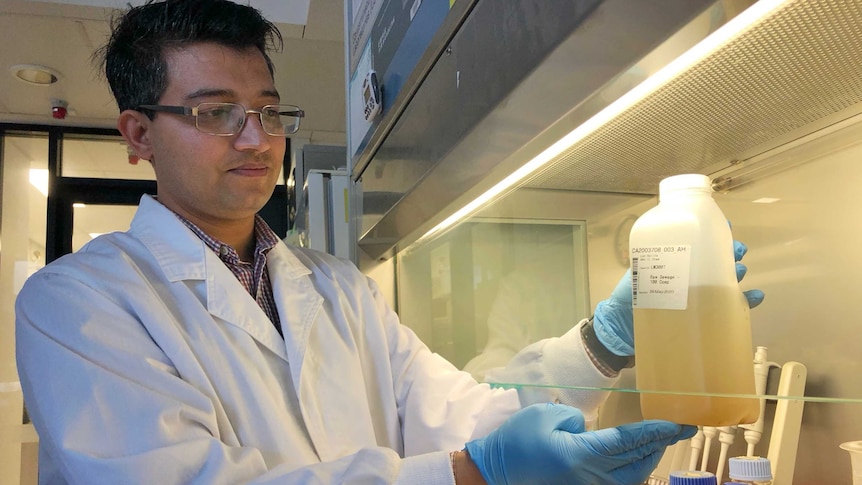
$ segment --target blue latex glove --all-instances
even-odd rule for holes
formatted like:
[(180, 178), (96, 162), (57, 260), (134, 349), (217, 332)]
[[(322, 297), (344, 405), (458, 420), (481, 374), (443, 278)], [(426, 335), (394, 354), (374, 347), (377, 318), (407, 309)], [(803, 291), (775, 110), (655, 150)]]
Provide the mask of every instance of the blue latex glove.
[[(594, 328), (598, 339), (610, 352), (622, 356), (629, 356), (634, 355), (634, 339), (631, 276), (630, 269), (619, 282), (608, 299), (601, 302), (597, 305), (594, 317)], [(747, 252), (747, 246), (738, 241), (734, 241), (734, 254), (736, 262), (736, 271), (737, 281), (741, 281), (747, 271), (746, 265), (739, 262)], [(760, 290), (755, 289), (742, 292), (751, 308), (758, 306), (764, 299), (764, 293)]]
[(658, 420), (645, 421), (591, 432), (585, 432), (584, 417), (578, 409), (564, 405), (547, 403), (529, 406), (517, 412), (488, 436), (466, 443), (466, 450), (489, 485), (556, 484), (639, 484), (644, 482), (658, 463), (666, 447), (680, 440), (692, 437), (696, 431), (695, 427)]

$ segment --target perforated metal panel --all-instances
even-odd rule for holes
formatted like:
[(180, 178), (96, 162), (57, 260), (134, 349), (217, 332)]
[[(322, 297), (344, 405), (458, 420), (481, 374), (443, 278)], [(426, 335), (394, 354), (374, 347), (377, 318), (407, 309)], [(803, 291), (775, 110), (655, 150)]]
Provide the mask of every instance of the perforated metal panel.
[(862, 0), (798, 0), (789, 4), (684, 74), (658, 90), (610, 123), (564, 152), (525, 185), (536, 188), (641, 193), (657, 193), (658, 181), (669, 175), (689, 172), (708, 173), (707, 168), (737, 159), (747, 151), (862, 102)]

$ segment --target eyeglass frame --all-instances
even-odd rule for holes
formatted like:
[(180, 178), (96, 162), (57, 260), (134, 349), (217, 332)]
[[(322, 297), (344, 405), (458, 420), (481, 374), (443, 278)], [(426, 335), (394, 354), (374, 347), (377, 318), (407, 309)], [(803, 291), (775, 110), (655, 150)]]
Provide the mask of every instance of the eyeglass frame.
[[(227, 102), (203, 102), (193, 107), (169, 105), (138, 105), (134, 110), (141, 111), (162, 112), (187, 116), (194, 117), (195, 121), (195, 128), (202, 133), (215, 136), (233, 136), (239, 133), (245, 125), (247, 119), (249, 114), (257, 114), (261, 122), (261, 127), (266, 134), (272, 136), (288, 136), (296, 133), (299, 129), (300, 123), (300, 119), (305, 116), (305, 111), (295, 105), (277, 104), (270, 104), (262, 106), (257, 110), (249, 109), (242, 105), (237, 103)], [(202, 105), (215, 105), (238, 106), (243, 110), (245, 115), (241, 124), (235, 133), (213, 133), (202, 130), (198, 123), (198, 111)], [(297, 121), (293, 130), (289, 132), (274, 134), (269, 132), (264, 125), (262, 118), (263, 110), (270, 107), (288, 107), (296, 109), (284, 112), (284, 114), (296, 117)], [(282, 114), (281, 109), (278, 114)]]

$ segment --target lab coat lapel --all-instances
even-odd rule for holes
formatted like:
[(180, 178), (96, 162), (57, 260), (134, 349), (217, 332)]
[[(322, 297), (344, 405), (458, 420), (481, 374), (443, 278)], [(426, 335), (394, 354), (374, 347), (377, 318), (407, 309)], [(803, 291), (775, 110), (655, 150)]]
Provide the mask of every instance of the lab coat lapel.
[[(344, 401), (344, 396), (354, 396), (361, 391), (362, 371), (356, 364), (355, 349), (350, 347), (323, 310), (324, 297), (314, 283), (310, 267), (304, 263), (283, 243), (276, 245), (266, 257), (284, 338), (280, 336), (263, 311), (216, 255), (211, 251), (166, 208), (145, 195), (132, 224), (132, 231), (151, 251), (170, 281), (186, 281), (193, 287), (210, 314), (226, 323), (241, 329), (289, 363), (292, 384), (300, 400), (300, 411), (317, 455), (326, 462), (355, 450), (357, 442), (373, 445), (374, 430), (367, 421), (355, 418), (369, 414), (365, 400), (357, 402)], [(330, 377), (334, 375), (347, 377), (335, 384)]]
[(288, 361), (288, 355), (281, 337), (265, 313), (223, 262), (189, 229), (168, 209), (146, 194), (141, 200), (138, 210), (132, 222), (130, 232), (148, 248), (170, 281), (203, 282), (203, 285), (193, 284), (196, 294), (211, 315), (241, 329), (283, 359)]
[(267, 265), (280, 318), (284, 342), (290, 364), (291, 375), (295, 389), (299, 389), (300, 378), (308, 344), (308, 336), (323, 304), (323, 298), (315, 289), (309, 276), (312, 272), (292, 254), (284, 243), (275, 246), (267, 255)]
[[(311, 269), (285, 245), (281, 244), (270, 252), (268, 261), (290, 361), (291, 376), (300, 402), (300, 409), (306, 429), (320, 459), (327, 462), (357, 451), (357, 445), (374, 446), (375, 431), (366, 418), (370, 415), (367, 399), (355, 399), (364, 393), (362, 369), (356, 351), (343, 332), (347, 330), (339, 326), (323, 308), (325, 291), (335, 291), (333, 284), (323, 282), (317, 288)], [(329, 294), (326, 305), (339, 303)]]
[(284, 343), (276, 328), (262, 309), (215, 253), (207, 250), (206, 254), (207, 280), (207, 306), (211, 314), (241, 329), (281, 358), (290, 362), (290, 357), (286, 351)]

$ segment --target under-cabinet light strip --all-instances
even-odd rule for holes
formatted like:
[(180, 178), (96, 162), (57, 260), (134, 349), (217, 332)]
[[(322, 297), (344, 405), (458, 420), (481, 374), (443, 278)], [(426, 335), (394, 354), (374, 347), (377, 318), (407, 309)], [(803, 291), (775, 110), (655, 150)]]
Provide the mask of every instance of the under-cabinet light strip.
[(420, 237), (420, 241), (436, 234), (453, 225), (546, 164), (560, 154), (623, 112), (732, 40), (790, 0), (760, 0), (728, 22), (687, 51), (566, 135), (487, 191), (454, 213)]

